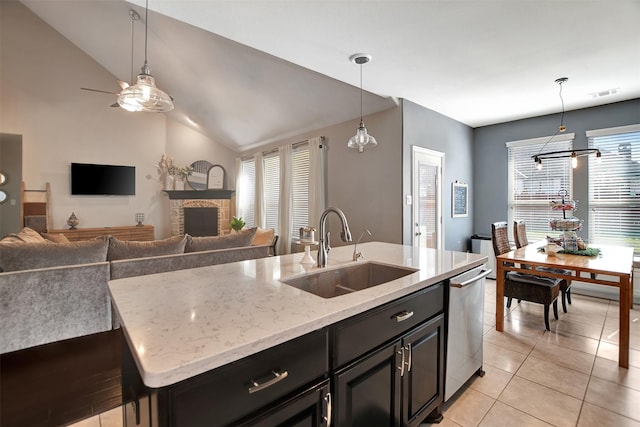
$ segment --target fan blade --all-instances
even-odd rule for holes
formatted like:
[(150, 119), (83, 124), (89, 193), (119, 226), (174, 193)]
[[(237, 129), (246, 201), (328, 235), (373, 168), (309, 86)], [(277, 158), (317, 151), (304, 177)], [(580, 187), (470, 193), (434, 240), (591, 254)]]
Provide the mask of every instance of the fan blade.
[(119, 93), (111, 92), (102, 90), (87, 88), (79, 88), (82, 90), (90, 91), (107, 94), (114, 95), (119, 95)]
[(129, 84), (126, 82), (118, 80), (117, 82), (121, 89), (123, 90), (129, 87)]

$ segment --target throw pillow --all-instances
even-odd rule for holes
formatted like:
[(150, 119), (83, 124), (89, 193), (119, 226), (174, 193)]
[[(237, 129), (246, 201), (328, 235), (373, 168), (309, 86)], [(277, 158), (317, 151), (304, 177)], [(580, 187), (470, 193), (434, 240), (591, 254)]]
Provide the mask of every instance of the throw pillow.
[(54, 243), (71, 243), (68, 239), (64, 234), (60, 233), (42, 233), (42, 235), (45, 239)]
[(38, 232), (28, 227), (24, 227), (19, 233), (12, 233), (4, 237), (2, 240), (3, 243), (10, 242), (37, 243), (40, 242), (44, 242), (45, 240)]
[(108, 241), (104, 239), (54, 244), (46, 240), (34, 243), (0, 243), (0, 267), (4, 272), (70, 265), (93, 263), (106, 261)]
[(266, 229), (258, 228), (254, 236), (251, 244), (255, 246), (268, 245), (272, 245), (275, 234), (275, 230), (272, 228)]
[(256, 232), (257, 228), (255, 227), (248, 229), (244, 229), (237, 233), (233, 232), (231, 234), (219, 236), (195, 237), (190, 236), (185, 249), (185, 252), (197, 252), (211, 250), (227, 249), (231, 248), (242, 247), (251, 245), (252, 240)]
[(109, 239), (109, 245), (107, 257), (109, 261), (138, 258), (167, 255), (180, 254), (185, 252), (185, 247), (187, 240), (187, 236), (177, 236), (161, 240), (149, 241), (123, 241), (111, 236)]

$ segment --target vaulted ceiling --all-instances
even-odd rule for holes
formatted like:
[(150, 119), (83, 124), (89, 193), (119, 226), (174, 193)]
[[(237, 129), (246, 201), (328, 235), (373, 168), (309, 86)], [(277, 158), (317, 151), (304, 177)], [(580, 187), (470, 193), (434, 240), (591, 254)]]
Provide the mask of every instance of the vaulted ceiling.
[[(640, 0), (434, 0), (412, 1), (388, 0), (373, 1), (355, 0), (234, 0), (149, 0), (148, 54), (149, 64), (159, 87), (174, 96), (176, 108), (167, 115), (196, 127), (216, 141), (240, 151), (292, 135), (354, 119), (354, 132), (360, 112), (360, 70), (348, 57), (362, 51), (373, 56), (372, 62), (363, 66), (364, 108), (365, 115), (395, 106), (402, 97), (474, 127), (561, 111), (556, 77), (570, 77), (562, 91), (567, 111), (640, 97)], [(144, 0), (126, 2), (119, 0), (24, 0), (20, 1), (119, 79), (130, 82), (139, 71), (144, 59)], [(133, 61), (130, 11), (133, 7), (143, 19), (134, 24)], [(77, 83), (79, 88), (91, 85), (91, 75)], [(115, 80), (112, 88), (95, 88), (118, 91)], [(86, 92), (86, 96), (109, 96)], [(105, 108), (114, 100), (105, 98)]]

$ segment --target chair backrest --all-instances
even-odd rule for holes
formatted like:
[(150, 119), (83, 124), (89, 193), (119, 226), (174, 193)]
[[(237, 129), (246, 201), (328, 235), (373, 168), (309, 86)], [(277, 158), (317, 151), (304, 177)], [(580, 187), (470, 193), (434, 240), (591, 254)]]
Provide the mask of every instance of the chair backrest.
[(524, 221), (514, 221), (514, 225), (513, 229), (515, 242), (517, 249), (528, 245), (528, 241), (526, 233), (526, 226)]
[(496, 256), (509, 252), (511, 249), (508, 238), (508, 226), (507, 222), (497, 222), (492, 224), (492, 231), (491, 233), (494, 252)]

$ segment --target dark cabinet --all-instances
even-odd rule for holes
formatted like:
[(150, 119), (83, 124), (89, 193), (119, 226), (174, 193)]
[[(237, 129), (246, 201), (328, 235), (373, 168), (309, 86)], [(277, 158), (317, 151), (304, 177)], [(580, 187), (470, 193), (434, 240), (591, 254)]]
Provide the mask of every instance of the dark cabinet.
[(331, 421), (332, 399), (329, 389), (329, 381), (325, 380), (321, 384), (313, 386), (308, 390), (297, 395), (255, 418), (240, 425), (247, 427), (327, 427)]
[(441, 409), (444, 393), (444, 317), (442, 314), (407, 334), (402, 340), (402, 347), (405, 352), (405, 370), (402, 383), (402, 425), (412, 427), (418, 426), (427, 418), (433, 422), (438, 421), (441, 416)]
[(368, 427), (391, 427), (400, 425), (400, 400), (401, 380), (398, 355), (401, 347), (396, 344), (388, 346), (369, 355), (342, 370), (333, 377), (336, 403), (334, 414), (337, 426)]
[[(440, 284), (348, 320), (336, 326), (333, 338), (334, 345), (333, 360), (338, 363), (350, 355), (362, 353), (362, 341), (368, 341), (368, 348), (374, 350), (341, 367), (334, 368), (333, 383), (335, 399), (335, 415), (337, 426), (387, 427), (391, 426), (414, 427), (427, 420), (434, 421), (439, 420), (443, 400), (444, 374), (444, 342), (443, 285)], [(405, 319), (412, 319), (408, 327), (399, 326)], [(390, 336), (394, 338), (385, 342), (380, 340)], [(347, 337), (351, 337), (353, 345), (349, 345)], [(356, 331), (361, 332), (359, 340)], [(376, 343), (373, 336), (379, 336)]]
[(125, 408), (126, 427), (140, 426), (159, 427), (177, 426), (186, 427), (235, 426), (247, 419), (277, 406), (284, 400), (296, 397), (311, 385), (328, 377), (328, 353), (327, 330), (321, 329), (203, 374), (163, 388), (153, 389), (145, 387), (138, 375), (130, 355), (123, 359), (123, 398), (130, 402)]

